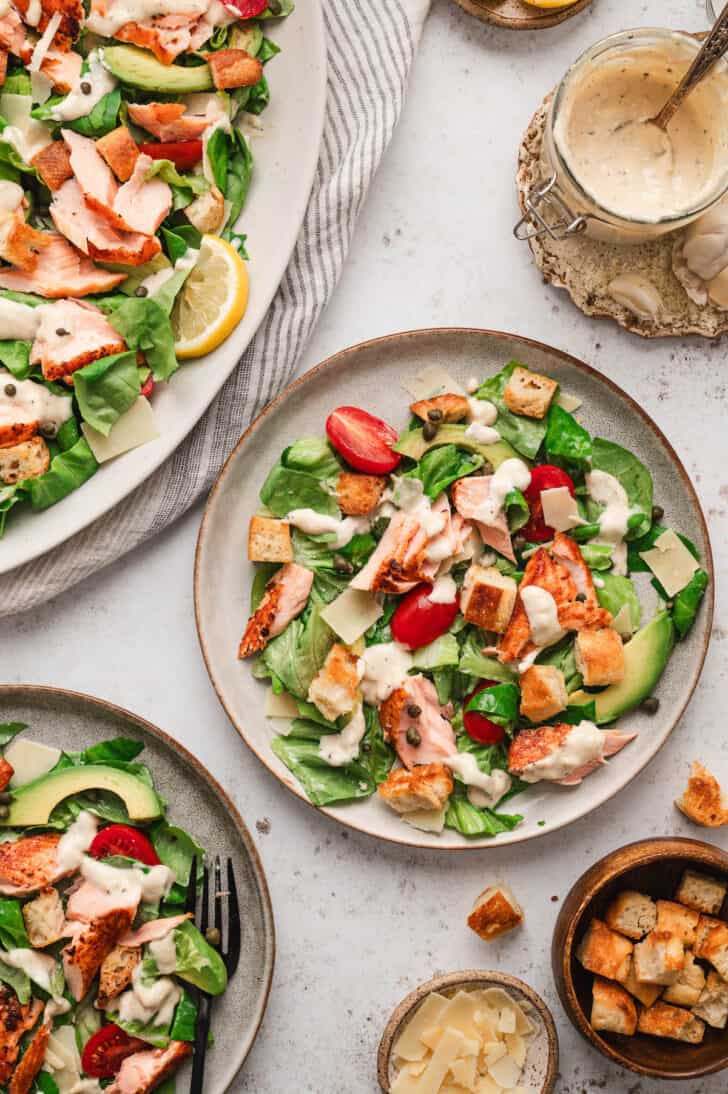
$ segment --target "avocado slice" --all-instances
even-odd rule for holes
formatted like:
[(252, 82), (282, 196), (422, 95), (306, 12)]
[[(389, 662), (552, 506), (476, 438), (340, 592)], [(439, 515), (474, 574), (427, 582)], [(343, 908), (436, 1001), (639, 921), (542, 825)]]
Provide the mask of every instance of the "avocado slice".
[(466, 426), (457, 424), (445, 424), (440, 427), (434, 439), (428, 442), (424, 439), (422, 429), (413, 429), (404, 433), (393, 447), (395, 451), (419, 461), (428, 450), (435, 447), (452, 444), (468, 451), (482, 455), (495, 469), (507, 459), (519, 456), (507, 441), (500, 441), (493, 445), (479, 444), (466, 436)]
[(170, 93), (192, 93), (212, 90), (213, 84), (211, 73), (208, 64), (187, 67), (175, 64), (166, 65), (160, 62), (152, 53), (130, 45), (119, 45), (105, 48), (103, 54), (104, 65), (125, 85), (153, 92)]
[(240, 23), (232, 28), (229, 44), (230, 48), (242, 49), (252, 56), (256, 56), (260, 50), (263, 40), (263, 32), (258, 23), (254, 21)]
[(621, 683), (609, 686), (599, 693), (591, 693), (581, 690), (569, 696), (569, 705), (580, 705), (594, 701), (596, 709), (596, 724), (604, 724), (613, 721), (625, 713), (633, 709), (650, 696), (666, 665), (675, 642), (675, 627), (667, 611), (660, 611), (624, 646), (625, 674)]
[(147, 821), (161, 816), (163, 812), (162, 804), (154, 790), (138, 777), (122, 770), (103, 764), (89, 764), (55, 770), (15, 790), (7, 818), (0, 820), (0, 826), (17, 827), (46, 824), (54, 808), (67, 797), (91, 790), (105, 790), (122, 798), (131, 821)]

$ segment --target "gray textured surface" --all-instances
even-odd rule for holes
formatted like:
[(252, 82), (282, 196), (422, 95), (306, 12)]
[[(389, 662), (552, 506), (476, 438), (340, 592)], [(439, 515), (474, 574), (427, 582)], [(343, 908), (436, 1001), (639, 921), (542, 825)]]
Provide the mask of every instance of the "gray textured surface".
[[(95, 692), (133, 708), (179, 736), (210, 768), (234, 797), (257, 839), (274, 897), (279, 949), (271, 1006), (234, 1094), (373, 1094), (376, 1045), (388, 1014), (403, 995), (434, 972), (477, 967), (499, 968), (528, 980), (549, 1001), (560, 1031), (562, 1077), (557, 1094), (655, 1094), (672, 1088), (614, 1070), (572, 1031), (556, 998), (547, 957), (559, 900), (586, 866), (611, 849), (648, 834), (696, 834), (671, 803), (697, 756), (728, 783), (728, 743), (725, 730), (727, 632), (722, 616), (728, 566), (728, 471), (725, 458), (728, 403), (726, 347), (695, 340), (646, 344), (608, 324), (588, 322), (561, 294), (543, 286), (526, 250), (509, 235), (517, 213), (512, 179), (517, 143), (540, 97), (562, 74), (569, 60), (599, 36), (624, 26), (626, 8), (634, 24), (664, 23), (704, 29), (703, 0), (596, 0), (589, 12), (552, 31), (516, 35), (479, 24), (446, 0), (437, 0), (413, 77), (408, 107), (359, 224), (350, 260), (339, 288), (301, 364), (305, 367), (351, 343), (395, 330), (437, 324), (500, 327), (558, 345), (605, 371), (637, 398), (665, 431), (690, 471), (711, 523), (718, 564), (718, 617), (701, 686), (680, 726), (645, 772), (621, 795), (572, 828), (527, 845), (452, 857), (385, 845), (340, 829), (283, 792), (231, 731), (210, 687), (197, 647), (192, 610), (191, 574), (199, 508), (150, 544), (43, 609), (4, 625), (0, 646), (3, 678), (57, 683)], [(464, 926), (472, 899), (494, 878), (509, 882), (526, 909), (525, 928), (488, 948)], [(725, 1091), (725, 1075), (703, 1081), (684, 1094), (718, 1094)], [(710, 838), (726, 848), (725, 831)]]

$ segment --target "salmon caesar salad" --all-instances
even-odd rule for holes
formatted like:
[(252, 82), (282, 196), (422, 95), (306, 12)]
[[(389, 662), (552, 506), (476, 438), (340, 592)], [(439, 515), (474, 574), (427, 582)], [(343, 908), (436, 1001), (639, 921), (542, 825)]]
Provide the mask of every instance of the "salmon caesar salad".
[(301, 437), (285, 448), (260, 489), (261, 508), (251, 517), (247, 553), (256, 567), (250, 611), (237, 655), (252, 660), (254, 677), (269, 683), (264, 712), (277, 728), (270, 747), (318, 807), (375, 796), (410, 825), (438, 834), (448, 827), (468, 837), (496, 836), (522, 824), (518, 803), (534, 784), (559, 784), (558, 793), (574, 793), (637, 736), (620, 718), (637, 708), (650, 715), (659, 710), (658, 682), (675, 646), (691, 629), (710, 579), (687, 529), (672, 528), (653, 496), (653, 477), (638, 455), (610, 439), (594, 436), (578, 421), (582, 403), (552, 379), (513, 361), (496, 374), (460, 385), (441, 368), (429, 369), (404, 383), (411, 396), (409, 423), (400, 431), (359, 405), (333, 408), (320, 435)]
[(294, 9), (290, 0), (0, 0), (0, 536), (13, 507), (44, 511), (86, 482), (103, 463), (158, 437), (153, 404), (155, 387), (168, 382), (183, 360), (207, 354), (227, 338), (245, 313), (248, 295), (245, 238), (237, 229), (254, 168), (249, 138), (262, 131), (260, 116), (271, 96), (263, 66), (280, 51), (265, 30)]
[(200, 992), (219, 996), (227, 986), (226, 967), (216, 947), (196, 928), (185, 908), (189, 891), (200, 881), (204, 852), (192, 835), (170, 823), (148, 767), (138, 759), (145, 745), (123, 737), (104, 741), (75, 754), (18, 735), (28, 727), (22, 723), (0, 723), (0, 970), (0, 1089), (12, 1094), (144, 1094), (155, 1089), (174, 1094), (173, 1072), (193, 1053)]

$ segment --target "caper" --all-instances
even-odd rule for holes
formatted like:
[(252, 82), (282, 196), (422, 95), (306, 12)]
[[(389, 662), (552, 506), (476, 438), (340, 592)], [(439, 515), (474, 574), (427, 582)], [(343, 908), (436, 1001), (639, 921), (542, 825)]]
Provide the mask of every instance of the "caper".
[(664, 516), (664, 508), (661, 506), (653, 506), (652, 511), (652, 521), (655, 522), (661, 520)]
[(414, 747), (418, 747), (421, 743), (421, 735), (415, 726), (409, 726), (406, 732), (406, 739), (409, 744)]
[(4, 393), (9, 397), (13, 397), (17, 394), (17, 389), (15, 385), (11, 383), (7, 383), (4, 388)]
[(51, 438), (55, 436), (58, 430), (57, 423), (51, 420), (46, 420), (41, 423), (39, 428), (42, 436)]
[(5, 791), (5, 792), (0, 793), (0, 804), (7, 805), (11, 803), (13, 799), (13, 794), (9, 792)]
[(428, 410), (427, 415), (428, 419), (432, 422), (440, 422), (443, 417), (443, 411), (437, 408), (432, 409)]
[(434, 423), (428, 420), (424, 425), (422, 430), (424, 439), (429, 442), (435, 439), (438, 431), (438, 426)]
[(140, 284), (135, 291), (135, 295), (140, 298), (145, 298), (148, 294), (148, 288), (142, 284)]
[(645, 712), (651, 715), (657, 713), (660, 705), (659, 699), (655, 697), (649, 697), (642, 702), (641, 707)]
[(55, 332), (58, 337), (62, 337), (69, 336), (70, 332), (66, 329), (62, 327), (58, 327)]
[(4, 820), (8, 818), (10, 814), (9, 806), (5, 805), (0, 805), (0, 819)]
[(336, 554), (333, 559), (333, 564), (334, 568), (338, 573), (347, 574), (352, 574), (354, 568), (351, 562), (341, 555)]
[(208, 943), (213, 946), (219, 946), (221, 942), (221, 931), (216, 927), (208, 927), (205, 932), (205, 938)]
[(578, 593), (575, 598), (576, 601), (582, 603), (586, 602), (587, 598), (586, 594), (582, 593)]
[(372, 747), (369, 742), (364, 742), (361, 747), (362, 752), (366, 754), (370, 753)]
[(417, 718), (421, 715), (422, 711), (421, 707), (416, 704), (409, 704), (407, 707), (407, 712), (409, 716), (413, 718)]
[(92, 84), (88, 81), (82, 81), (80, 85), (80, 89), (82, 93), (86, 95), (90, 94), (92, 90)]

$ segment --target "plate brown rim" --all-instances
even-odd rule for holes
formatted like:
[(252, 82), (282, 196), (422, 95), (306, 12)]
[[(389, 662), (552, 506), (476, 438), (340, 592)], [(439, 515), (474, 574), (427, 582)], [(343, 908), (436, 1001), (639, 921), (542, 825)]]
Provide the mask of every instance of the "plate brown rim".
[[(201, 651), (210, 682), (232, 726), (252, 753), (284, 789), (316, 812), (339, 824), (375, 839), (420, 850), (437, 850), (443, 852), (476, 852), (499, 846), (496, 838), (489, 845), (479, 842), (448, 846), (434, 842), (424, 843), (381, 835), (332, 812), (330, 808), (314, 805), (300, 789), (283, 781), (264, 755), (256, 749), (226, 703), (213, 672), (211, 658), (203, 637), (200, 606), (201, 556), (211, 510), (215, 497), (239, 451), (264, 423), (268, 415), (291, 397), (312, 378), (367, 349), (376, 347), (385, 351), (402, 341), (419, 337), (477, 335), (503, 340), (511, 339), (561, 359), (602, 383), (619, 398), (624, 399), (667, 452), (690, 495), (697, 512), (706, 547), (705, 567), (710, 579), (702, 610), (707, 612), (706, 634), (686, 700), (675, 714), (662, 745), (671, 736), (689, 704), (700, 679), (709, 645), (714, 613), (715, 581), (713, 554), (709, 531), (700, 501), (687, 471), (672, 445), (660, 428), (636, 401), (622, 388), (603, 373), (563, 350), (519, 334), (476, 327), (435, 327), (402, 331), (359, 342), (327, 357), (287, 385), (252, 421), (231, 450), (211, 489), (204, 507), (197, 538), (193, 570), (193, 592), (196, 628)], [(566, 820), (553, 827), (510, 840), (509, 846), (553, 833), (573, 822)], [(610, 797), (587, 811), (586, 816), (621, 792), (654, 759), (655, 752), (633, 775), (619, 786)]]
[(591, 5), (592, 0), (579, 0), (570, 7), (537, 13), (537, 9), (533, 9), (533, 14), (526, 13), (522, 16), (512, 16), (504, 15), (492, 8), (483, 0), (454, 0), (458, 5), (469, 14), (483, 21), (511, 30), (522, 31), (546, 29), (559, 25)]
[(220, 800), (229, 814), (252, 861), (261, 896), (266, 940), (265, 968), (261, 984), (262, 992), (254, 1027), (249, 1034), (248, 1043), (244, 1045), (243, 1055), (227, 1089), (239, 1074), (257, 1038), (270, 998), (276, 955), (276, 938), (274, 917), (267, 879), (260, 857), (249, 830), (234, 802), (210, 771), (180, 742), (145, 718), (121, 706), (103, 698), (74, 690), (48, 685), (26, 684), (0, 684), (0, 699), (29, 696), (60, 696), (67, 700), (80, 700), (137, 724), (167, 747), (181, 755), (192, 767)]

